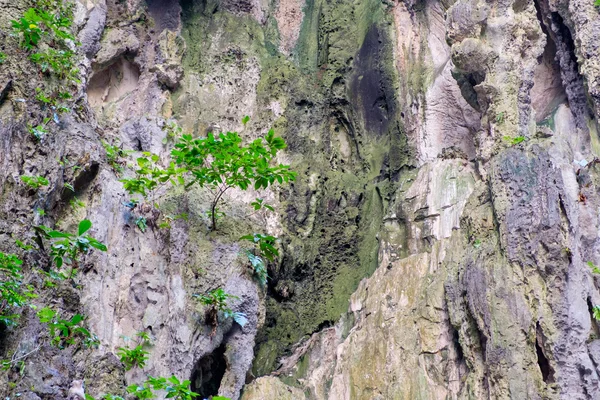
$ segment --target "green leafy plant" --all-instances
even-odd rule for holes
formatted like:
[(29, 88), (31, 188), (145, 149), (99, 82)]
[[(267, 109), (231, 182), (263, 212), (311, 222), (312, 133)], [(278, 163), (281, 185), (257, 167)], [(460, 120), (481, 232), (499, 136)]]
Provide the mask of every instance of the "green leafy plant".
[(267, 283), (268, 273), (267, 268), (263, 259), (259, 256), (255, 255), (252, 251), (246, 250), (246, 254), (250, 262), (253, 269), (254, 274), (260, 283), (263, 287)]
[(595, 265), (592, 261), (588, 261), (587, 264), (591, 269), (593, 274), (600, 274), (600, 268)]
[(118, 146), (114, 145), (111, 145), (103, 140), (102, 143), (106, 152), (107, 160), (109, 164), (113, 169), (117, 175), (123, 173), (123, 166), (125, 162), (122, 158), (127, 156), (131, 152), (123, 150)]
[(38, 87), (37, 89), (36, 87), (36, 97), (35, 95), (36, 100), (45, 105), (52, 106), (56, 105), (56, 99), (51, 96), (51, 95), (46, 93), (45, 91)]
[(188, 220), (188, 214), (186, 213), (182, 213), (174, 216), (170, 215), (162, 215), (162, 221), (158, 226), (159, 228), (163, 229), (170, 229), (171, 227), (171, 223), (174, 221), (179, 219)]
[(211, 219), (211, 229), (215, 230), (218, 215), (217, 211), (219, 202), (226, 191), (234, 186), (245, 191), (252, 185), (255, 189), (267, 188), (271, 185), (295, 180), (297, 174), (290, 170), (288, 165), (272, 165), (278, 151), (286, 147), (284, 140), (274, 135), (271, 129), (265, 137), (257, 139), (245, 146), (237, 132), (220, 133), (217, 137), (210, 132), (205, 138), (195, 138), (191, 135), (185, 133), (176, 144), (171, 153), (173, 161), (165, 170), (158, 165), (159, 157), (148, 153), (143, 153), (145, 157), (137, 158), (138, 167), (135, 178), (121, 180), (126, 190), (131, 194), (138, 193), (145, 197), (149, 191), (154, 190), (161, 183), (181, 184), (188, 188), (194, 185), (208, 188), (214, 194), (209, 215)]
[(124, 364), (127, 371), (135, 367), (144, 368), (147, 360), (149, 352), (144, 349), (151, 344), (150, 338), (146, 332), (139, 332), (135, 335), (138, 339), (137, 345), (133, 348), (127, 347), (119, 347), (117, 354), (120, 358), (121, 362)]
[(274, 131), (270, 130), (264, 139), (257, 139), (246, 146), (242, 146), (242, 140), (237, 132), (220, 133), (217, 138), (210, 132), (206, 138), (195, 139), (190, 135), (183, 135), (181, 139), (175, 146), (172, 155), (177, 165), (183, 168), (191, 176), (186, 183), (186, 188), (196, 184), (211, 189), (213, 193), (213, 199), (211, 207), (212, 215), (212, 222), (211, 229), (216, 229), (215, 210), (224, 193), (230, 188), (235, 187), (245, 190), (251, 185), (256, 189), (267, 188), (276, 182), (281, 183), (295, 180), (296, 176), (295, 172), (290, 171), (289, 166), (281, 164), (273, 166), (271, 164), (278, 151), (287, 148), (284, 139), (274, 136)]
[(264, 208), (270, 211), (274, 211), (274, 207), (273, 207), (270, 205), (265, 203), (263, 199), (257, 197), (255, 201), (251, 203), (251, 206), (257, 211)]
[(127, 392), (139, 399), (150, 399), (155, 398), (154, 390), (164, 390), (166, 394), (165, 398), (177, 400), (191, 400), (200, 395), (189, 390), (190, 380), (180, 381), (174, 375), (169, 378), (159, 377), (155, 377), (149, 376), (147, 381), (140, 385), (136, 384), (131, 385), (127, 388)]
[(208, 218), (215, 223), (225, 217), (226, 214), (223, 212), (217, 207), (214, 207), (216, 208), (206, 211), (205, 213)]
[(213, 328), (212, 335), (216, 334), (216, 328), (218, 325), (218, 317), (220, 311), (225, 319), (232, 318), (241, 326), (245, 326), (248, 321), (246, 315), (240, 312), (235, 312), (228, 306), (227, 301), (230, 299), (238, 299), (238, 297), (227, 293), (221, 288), (219, 288), (209, 292), (205, 295), (194, 295), (194, 297), (198, 298), (203, 305), (207, 306), (206, 317), (207, 321)]
[(15, 307), (22, 307), (26, 305), (29, 299), (37, 297), (32, 286), (23, 283), (23, 277), (21, 268), (23, 261), (13, 254), (0, 253), (0, 323), (8, 326), (15, 325), (18, 315), (10, 312)]
[(275, 248), (277, 239), (272, 236), (254, 233), (256, 234), (241, 237), (240, 240), (247, 240), (255, 244), (255, 248), (251, 250), (246, 250), (246, 254), (254, 271), (254, 274), (263, 287), (267, 283), (268, 274), (266, 264), (264, 260), (274, 261), (279, 255), (279, 251)]
[(42, 123), (35, 126), (35, 127), (31, 125), (28, 125), (28, 130), (31, 135), (37, 140), (42, 140), (49, 132), (47, 128), (48, 123), (51, 119), (47, 117), (48, 118), (44, 118)]
[(275, 248), (277, 239), (273, 236), (255, 233), (251, 235), (246, 235), (240, 238), (240, 240), (248, 240), (256, 245), (260, 256), (263, 256), (269, 260), (273, 262), (275, 258), (279, 256), (279, 251)]
[(7, 58), (6, 54), (4, 52), (0, 52), (0, 65), (5, 63)]
[(63, 281), (69, 278), (65, 275), (65, 274), (58, 271), (54, 271), (52, 269), (48, 271), (38, 270), (38, 274), (39, 273), (44, 276), (44, 287), (47, 288), (52, 288), (57, 286), (55, 282), (58, 281)]
[(480, 239), (476, 239), (473, 243), (473, 247), (476, 249), (480, 248), (482, 243)]
[(76, 314), (69, 319), (62, 319), (55, 311), (48, 307), (43, 307), (37, 314), (40, 321), (48, 326), (51, 338), (51, 342), (55, 347), (64, 348), (75, 343), (79, 339), (85, 347), (97, 346), (99, 342), (96, 336), (83, 326), (84, 316), (80, 314)]
[(31, 245), (26, 244), (26, 243), (18, 239), (16, 239), (15, 242), (16, 245), (23, 250), (28, 251), (33, 249), (34, 247)]
[(177, 121), (170, 120), (166, 125), (164, 129), (166, 133), (166, 135), (164, 139), (163, 137), (162, 143), (166, 145), (167, 144), (171, 141), (173, 141), (182, 134), (182, 128), (175, 122)]
[(25, 184), (31, 188), (36, 190), (40, 188), (41, 186), (45, 186), (49, 184), (49, 181), (45, 178), (41, 176), (21, 176), (20, 178)]
[(137, 217), (135, 221), (137, 227), (144, 233), (146, 232), (147, 226), (147, 220), (145, 217), (139, 216), (141, 217)]
[(600, 307), (599, 305), (595, 305), (594, 307), (593, 305), (592, 311), (594, 319), (597, 319), (595, 320), (600, 321)]
[(90, 220), (82, 220), (79, 224), (77, 234), (66, 233), (50, 229), (42, 225), (35, 228), (45, 239), (51, 241), (50, 254), (57, 268), (61, 268), (63, 264), (67, 264), (71, 266), (71, 277), (74, 270), (78, 265), (80, 255), (85, 254), (92, 248), (102, 251), (107, 251), (106, 246), (93, 237), (84, 234), (93, 226)]
[(74, 197), (70, 199), (69, 203), (72, 209), (75, 210), (82, 208), (85, 208), (85, 203), (77, 198), (75, 197)]
[(31, 61), (39, 65), (42, 72), (45, 73), (51, 71), (61, 79), (69, 79), (78, 83), (77, 75), (80, 71), (75, 66), (75, 53), (70, 50), (57, 50), (49, 47), (46, 51), (35, 53), (30, 56)]
[(45, 32), (41, 29), (41, 25), (45, 19), (39, 14), (39, 10), (30, 7), (19, 20), (11, 20), (13, 31), (16, 35), (22, 35), (21, 44), (25, 49), (30, 49), (37, 46), (42, 36)]
[(509, 145), (513, 146), (521, 143), (525, 141), (526, 139), (526, 137), (522, 136), (510, 137), (512, 136), (504, 136), (503, 138)]
[(179, 183), (185, 183), (181, 175), (185, 170), (176, 167), (173, 161), (166, 170), (157, 165), (160, 159), (158, 155), (152, 154), (148, 152), (142, 152), (143, 156), (136, 159), (139, 168), (135, 172), (135, 178), (119, 180), (124, 184), (124, 188), (131, 194), (138, 193), (145, 197), (152, 191), (160, 185), (168, 183), (174, 184)]
[(504, 122), (504, 112), (501, 112), (497, 114), (495, 118), (496, 123), (500, 124)]
[(55, 40), (60, 41), (70, 40), (75, 42), (75, 37), (68, 31), (72, 24), (72, 8), (58, 7), (58, 10), (53, 14), (46, 10), (35, 8), (29, 8), (20, 19), (11, 21), (14, 34), (21, 37), (21, 45), (27, 49), (31, 49), (37, 46), (42, 37), (53, 33)]
[[(33, 350), (21, 356), (15, 357), (17, 353), (13, 353), (13, 357), (10, 359), (0, 360), (0, 370), (7, 371), (14, 367), (18, 370), (20, 376), (24, 376), (25, 364), (24, 359), (33, 353), (39, 351), (39, 346)], [(12, 381), (8, 384), (13, 383)], [(12, 387), (16, 386), (16, 384)]]

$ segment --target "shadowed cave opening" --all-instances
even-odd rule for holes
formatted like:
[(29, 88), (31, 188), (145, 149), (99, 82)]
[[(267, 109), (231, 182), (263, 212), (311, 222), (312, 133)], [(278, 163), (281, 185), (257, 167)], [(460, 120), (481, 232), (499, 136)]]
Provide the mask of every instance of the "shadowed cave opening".
[(191, 390), (199, 394), (198, 398), (203, 399), (218, 395), (219, 388), (223, 377), (227, 368), (227, 362), (225, 356), (226, 347), (224, 342), (217, 349), (201, 358), (196, 364), (191, 375)]
[(545, 383), (548, 383), (550, 375), (550, 365), (541, 348), (538, 341), (536, 339), (536, 351), (537, 355), (538, 365), (541, 371), (543, 379)]
[(544, 352), (543, 348), (544, 338), (541, 332), (541, 327), (538, 321), (536, 329), (536, 338), (535, 345), (537, 358), (537, 362), (541, 372), (543, 380), (546, 384), (554, 382), (553, 375), (553, 371), (549, 361)]

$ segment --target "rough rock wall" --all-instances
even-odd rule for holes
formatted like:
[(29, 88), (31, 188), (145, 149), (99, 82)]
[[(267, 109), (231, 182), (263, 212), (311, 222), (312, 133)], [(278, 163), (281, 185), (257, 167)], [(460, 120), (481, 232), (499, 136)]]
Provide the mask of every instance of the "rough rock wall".
[[(62, 399), (72, 379), (84, 379), (90, 395), (123, 394), (124, 386), (150, 375), (175, 375), (207, 390), (237, 399), (246, 382), (242, 398), (372, 399), (525, 398), (593, 399), (598, 397), (599, 330), (590, 309), (600, 302), (596, 279), (585, 262), (600, 262), (598, 242), (597, 145), (599, 12), (590, 1), (507, 1), (251, 0), (117, 0), (77, 1), (76, 16), (81, 74), (74, 110), (39, 144), (26, 135), (26, 124), (43, 114), (33, 97), (41, 78), (7, 35), (10, 22), (34, 2), (0, 0), (0, 28), (8, 61), (0, 72), (2, 218), (0, 251), (17, 251), (13, 238), (34, 238), (30, 226), (41, 223), (72, 231), (83, 217), (93, 220), (93, 235), (107, 244), (109, 251), (88, 256), (74, 286), (69, 281), (43, 291), (38, 304), (50, 304), (65, 313), (83, 312), (102, 343), (98, 349), (60, 351), (50, 346), (33, 310), (25, 310), (18, 328), (3, 332), (0, 349), (5, 357), (27, 355), (24, 369), (1, 375), (0, 396)], [(300, 176), (292, 186), (270, 193), (230, 192), (223, 208), (227, 215), (218, 232), (208, 232), (208, 193), (169, 189), (161, 199), (158, 212), (151, 206), (132, 212), (122, 204), (130, 200), (105, 156), (101, 141), (121, 145), (124, 150), (155, 152), (165, 161), (172, 145), (165, 130), (166, 119), (175, 117), (186, 131), (198, 134), (219, 130), (242, 130), (241, 116), (253, 117), (242, 133), (251, 139), (273, 127), (289, 144), (282, 160), (291, 163)], [(282, 259), (269, 266), (270, 279), (266, 289), (255, 283), (240, 257), (240, 235), (264, 229), (281, 238)], [(220, 326), (213, 338), (192, 295), (220, 287), (240, 298), (232, 307), (251, 317), (243, 329), (229, 322)], [(124, 339), (142, 329), (155, 340), (146, 369), (126, 372), (114, 354)], [(249, 215), (245, 204), (259, 194), (279, 209), (278, 216)], [(47, 261), (42, 250), (24, 254), (31, 282), (41, 290), (43, 282), (32, 270)], [(23, 173), (46, 176), (51, 185), (34, 193), (18, 182)], [(188, 220), (174, 220), (170, 229), (158, 228), (159, 215), (188, 213)], [(85, 206), (72, 210), (64, 183), (70, 183)], [(138, 216), (146, 216), (150, 228), (143, 234), (134, 223)], [(65, 167), (65, 158), (78, 167)]]
[[(598, 325), (589, 312), (598, 300), (597, 284), (586, 262), (597, 262), (598, 234), (595, 148), (597, 141), (594, 59), (599, 11), (588, 3), (458, 1), (452, 4), (430, 2), (392, 4), (397, 40), (395, 54), (400, 84), (398, 91), (406, 133), (417, 154), (417, 169), (400, 181), (385, 214), (379, 237), (379, 266), (374, 275), (363, 281), (351, 298), (350, 308), (337, 324), (304, 340), (275, 373), (283, 383), (301, 388), (309, 399), (524, 398), (594, 399), (598, 397), (597, 341)], [(269, 380), (260, 378), (250, 385), (243, 399), (262, 398), (254, 393), (281, 390)]]

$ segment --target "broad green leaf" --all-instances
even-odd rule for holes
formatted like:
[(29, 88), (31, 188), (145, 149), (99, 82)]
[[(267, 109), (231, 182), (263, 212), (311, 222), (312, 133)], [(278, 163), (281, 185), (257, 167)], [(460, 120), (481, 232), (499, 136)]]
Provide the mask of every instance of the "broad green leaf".
[(78, 235), (81, 236), (91, 228), (92, 224), (90, 220), (84, 219), (86, 220), (82, 220), (79, 224), (78, 231)]

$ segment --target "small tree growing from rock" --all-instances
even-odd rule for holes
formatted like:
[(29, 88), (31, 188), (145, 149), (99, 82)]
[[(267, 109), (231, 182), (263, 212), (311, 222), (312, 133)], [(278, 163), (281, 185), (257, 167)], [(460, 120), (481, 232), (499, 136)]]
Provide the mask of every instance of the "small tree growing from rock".
[(218, 205), (226, 191), (235, 187), (246, 191), (251, 185), (256, 189), (267, 188), (276, 183), (280, 184), (295, 180), (297, 174), (290, 170), (289, 165), (277, 164), (273, 163), (278, 151), (286, 148), (285, 140), (276, 136), (271, 129), (264, 138), (259, 138), (246, 145), (242, 145), (242, 140), (237, 132), (229, 132), (216, 135), (209, 133), (207, 137), (195, 138), (189, 134), (184, 134), (176, 144), (171, 154), (173, 162), (165, 169), (158, 166), (158, 156), (147, 153), (136, 160), (139, 166), (135, 178), (121, 180), (126, 190), (131, 194), (138, 193), (145, 197), (148, 192), (167, 182), (182, 184), (187, 188), (197, 185), (208, 188), (213, 194), (209, 215), (211, 219), (211, 231), (216, 229)]

